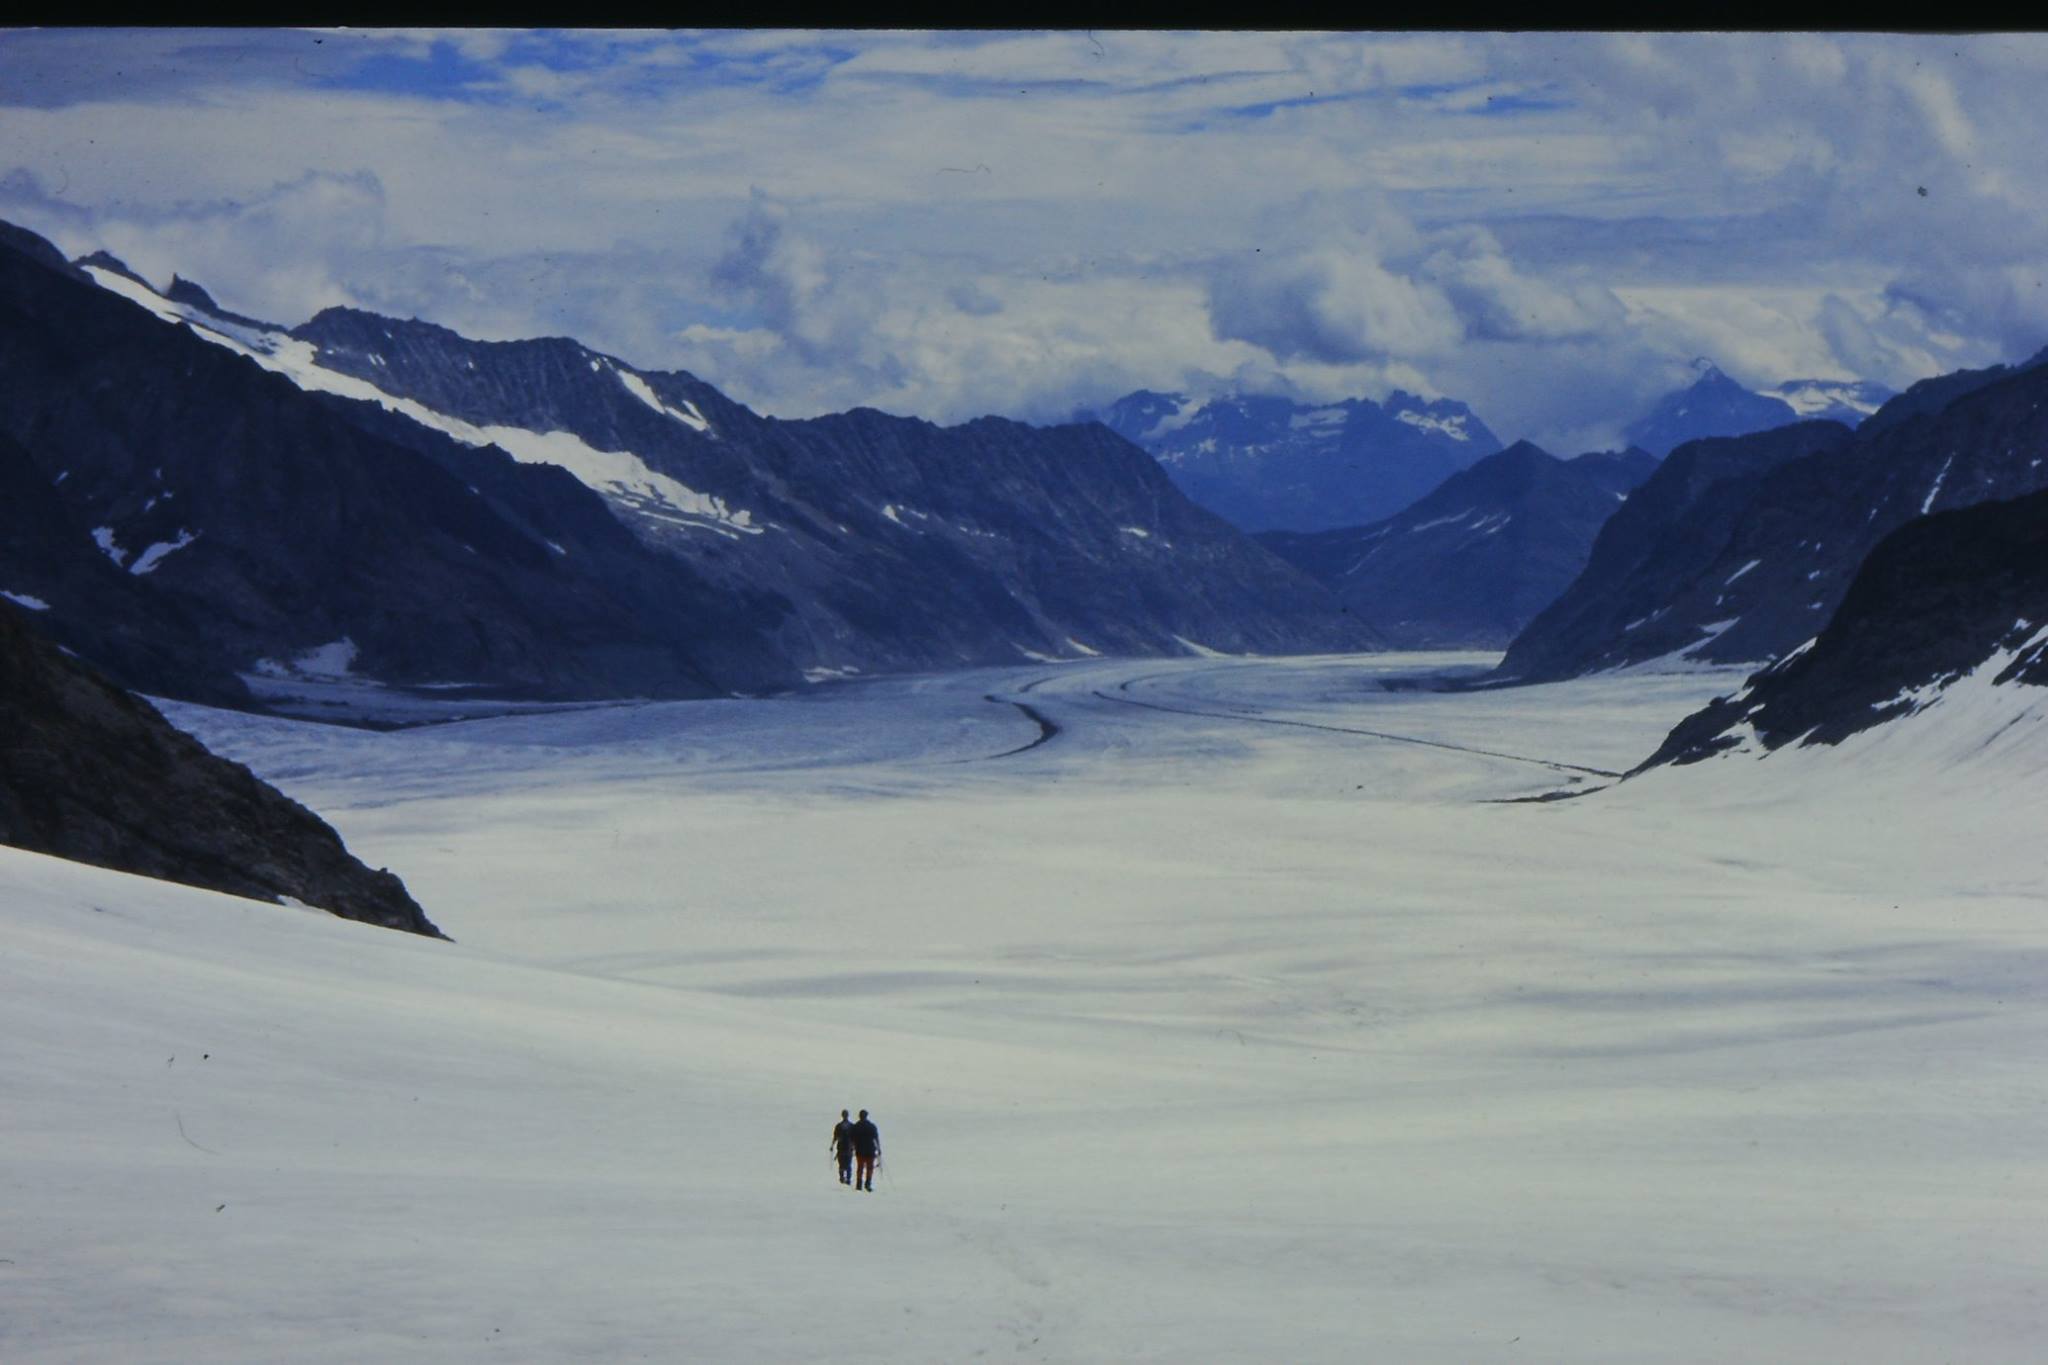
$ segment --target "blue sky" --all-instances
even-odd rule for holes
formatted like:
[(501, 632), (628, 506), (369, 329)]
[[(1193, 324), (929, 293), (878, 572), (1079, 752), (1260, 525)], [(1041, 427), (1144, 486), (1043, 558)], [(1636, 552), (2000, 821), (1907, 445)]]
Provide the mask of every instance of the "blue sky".
[(0, 212), (78, 253), (106, 247), (158, 282), (186, 273), (232, 308), (289, 323), (340, 302), (433, 320), (482, 337), (569, 333), (647, 368), (687, 368), (763, 411), (794, 416), (864, 404), (951, 422), (989, 411), (1045, 421), (1138, 387), (1380, 397), (1393, 387), (1468, 400), (1497, 431), (1569, 451), (1601, 445), (1704, 355), (1752, 385), (1817, 375), (1888, 382), (2020, 356), (2048, 342), (2048, 114), (2048, 40), (2038, 36), (1414, 34), (200, 31), (16, 31), (0, 34)]

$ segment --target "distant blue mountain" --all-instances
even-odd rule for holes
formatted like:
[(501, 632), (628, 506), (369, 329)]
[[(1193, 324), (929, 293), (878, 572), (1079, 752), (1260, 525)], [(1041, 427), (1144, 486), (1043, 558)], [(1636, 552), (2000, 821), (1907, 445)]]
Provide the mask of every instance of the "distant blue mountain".
[(1682, 444), (1702, 438), (1739, 436), (1787, 425), (1800, 420), (1800, 415), (1786, 399), (1757, 393), (1741, 386), (1711, 364), (1691, 386), (1661, 398), (1648, 413), (1624, 430), (1626, 441), (1661, 458)]
[(1184, 395), (1141, 390), (1119, 399), (1102, 412), (1077, 413), (1079, 420), (1096, 420), (1149, 451), (1188, 498), (1245, 530), (1315, 531), (1365, 525), (1389, 517), (1430, 492), (1451, 475), (1500, 450), (1502, 444), (1469, 407), (1453, 400), (1426, 400), (1396, 390), (1383, 404), (1361, 399), (1309, 406), (1278, 396), (1238, 395), (1217, 397), (1197, 405)]

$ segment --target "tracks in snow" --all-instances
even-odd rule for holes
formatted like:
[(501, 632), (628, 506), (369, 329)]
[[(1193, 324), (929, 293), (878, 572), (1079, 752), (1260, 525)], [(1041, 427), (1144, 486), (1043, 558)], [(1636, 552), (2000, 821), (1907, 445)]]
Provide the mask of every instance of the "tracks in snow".
[[(1366, 728), (1286, 719), (1262, 715), (1247, 707), (1230, 707), (1220, 710), (1168, 705), (1092, 688), (1089, 694), (1099, 700), (1163, 713), (1330, 732), (1414, 745), (1544, 767), (1557, 771), (1613, 779), (1622, 774), (1605, 769)], [(1026, 744), (972, 761), (982, 762), (1011, 757), (1040, 747), (1061, 733), (1063, 728), (1032, 704), (988, 693), (982, 698), (989, 703), (1012, 706), (1039, 727), (1039, 735)], [(1126, 678), (1117, 684), (1117, 693), (1127, 693), (1132, 685), (1171, 675), (1149, 674)], [(1018, 691), (1027, 694), (1058, 675), (1045, 675), (1025, 683)]]
[(1211, 711), (1165, 705), (1095, 690), (1093, 696), (1112, 703), (1168, 713), (1355, 735), (1391, 742), (1404, 743), (1542, 766), (1556, 770), (1612, 778), (1621, 777), (1618, 772), (1585, 766), (1382, 731), (1276, 718), (1228, 711)]
[(986, 761), (1008, 757), (1026, 752), (1045, 744), (1061, 732), (1061, 727), (1030, 704), (999, 697), (993, 694), (984, 694), (984, 700), (995, 704), (1012, 706), (1037, 725), (1039, 729), (1038, 736), (1025, 744), (977, 761)]

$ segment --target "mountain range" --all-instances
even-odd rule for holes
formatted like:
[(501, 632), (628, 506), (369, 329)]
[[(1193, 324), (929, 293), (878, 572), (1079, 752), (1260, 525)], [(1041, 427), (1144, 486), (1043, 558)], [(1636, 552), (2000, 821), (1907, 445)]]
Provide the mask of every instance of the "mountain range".
[(307, 674), (418, 688), (461, 686), (536, 697), (679, 696), (774, 690), (808, 677), (1123, 652), (1355, 649), (1369, 639), (1321, 587), (1181, 496), (1149, 457), (1097, 425), (1034, 428), (992, 417), (946, 429), (865, 409), (796, 423), (759, 417), (686, 373), (641, 371), (565, 338), (479, 343), (432, 324), (333, 308), (290, 330), (229, 313), (187, 280), (159, 292), (109, 256), (70, 262), (32, 233), (0, 232), (0, 454), (0, 479), (26, 492), (0, 510), (10, 541), (0, 592), (34, 601), (38, 627), (133, 685), (201, 700), (233, 700), (269, 676)]
[(1635, 488), (1658, 468), (1656, 459), (1640, 449), (1559, 459), (1528, 442), (1519, 442), (1453, 475), (1428, 495), (1395, 516), (1362, 528), (1311, 533), (1264, 532), (1257, 538), (1285, 559), (1329, 585), (1343, 603), (1395, 649), (1501, 649), (1579, 574), (1601, 527)]
[(1184, 395), (1141, 390), (1120, 398), (1099, 413), (1081, 413), (1148, 450), (1188, 498), (1245, 530), (1317, 531), (1367, 525), (1399, 512), (1436, 488), (1446, 478), (1501, 448), (1501, 443), (1469, 407), (1453, 400), (1427, 401), (1397, 390), (1383, 404), (1360, 398), (1309, 406), (1281, 396), (1246, 394), (1219, 396), (1197, 404)]
[(1808, 420), (1830, 420), (1854, 428), (1892, 396), (1883, 386), (1861, 381), (1792, 380), (1764, 392), (1748, 390), (1711, 364), (1703, 362), (1699, 377), (1687, 387), (1666, 395), (1624, 431), (1626, 442), (1661, 458), (1687, 442), (1710, 437), (1740, 436)]
[(1499, 683), (1544, 681), (1675, 655), (1717, 663), (1760, 662), (1781, 657), (1816, 635), (1831, 617), (1867, 555), (1891, 530), (1933, 512), (2024, 495), (2048, 485), (2042, 450), (2048, 449), (2048, 367), (2037, 357), (2026, 365), (1952, 377), (1901, 393), (1854, 432), (1835, 422), (1811, 422), (1741, 437), (1695, 441), (1677, 449), (1599, 533), (1583, 574), (1514, 641), (1494, 676)]
[[(1789, 745), (1833, 745), (1867, 730), (1935, 708), (1967, 708), (2024, 687), (2048, 687), (2048, 490), (1916, 518), (1884, 537), (1859, 568), (1832, 619), (1816, 638), (1756, 673), (1737, 694), (1718, 700), (1682, 722), (1644, 766), (1692, 763), (1719, 753), (1765, 753)], [(2029, 719), (2024, 708), (1999, 704), (1984, 743), (1995, 742)]]

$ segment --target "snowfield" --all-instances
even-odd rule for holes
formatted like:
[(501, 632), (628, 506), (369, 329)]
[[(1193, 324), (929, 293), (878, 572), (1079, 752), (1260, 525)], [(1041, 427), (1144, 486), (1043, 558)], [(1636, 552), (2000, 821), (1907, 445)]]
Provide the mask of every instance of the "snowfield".
[[(1726, 759), (1613, 785), (1682, 716), (1743, 676), (1696, 669), (1465, 694), (1379, 690), (1379, 676), (1494, 661), (1491, 655), (1304, 660), (1107, 660), (820, 685), (794, 697), (560, 710), (381, 733), (168, 705), (172, 718), (327, 816), (369, 863), (397, 869), (453, 945), (0, 849), (0, 1060), (9, 1210), (0, 1252), (0, 1358), (9, 1362), (556, 1361), (2022, 1362), (2040, 1360), (2048, 1316), (2048, 871), (2042, 854), (2048, 737), (2034, 724), (1982, 746), (1988, 706), (1940, 707), (1829, 750)], [(841, 1107), (874, 1111), (885, 1159), (872, 1196), (837, 1184), (826, 1139)]]

